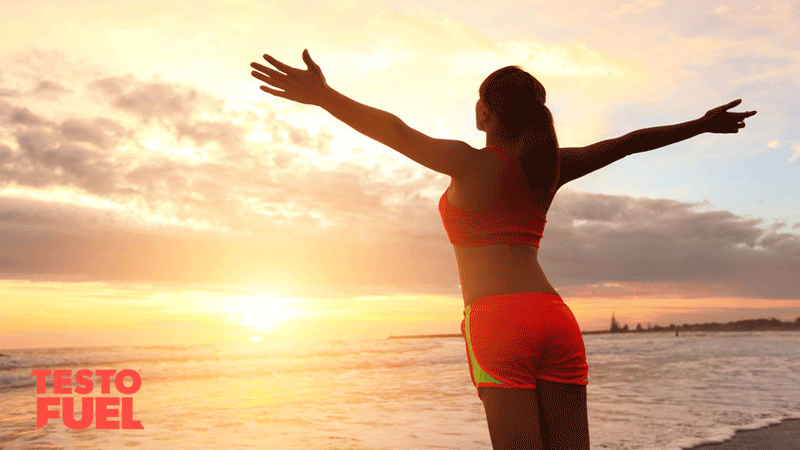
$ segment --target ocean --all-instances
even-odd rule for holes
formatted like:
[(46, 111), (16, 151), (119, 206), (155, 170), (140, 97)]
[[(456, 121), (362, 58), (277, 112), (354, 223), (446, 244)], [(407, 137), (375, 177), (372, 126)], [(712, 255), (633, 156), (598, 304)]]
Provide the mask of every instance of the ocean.
[[(0, 448), (10, 450), (67, 449), (306, 449), (491, 449), (483, 408), (470, 381), (463, 339), (453, 338), (424, 339), (387, 339), (301, 344), (291, 341), (158, 347), (112, 347), (0, 350)], [(800, 418), (800, 332), (713, 332), (705, 333), (634, 333), (584, 336), (589, 364), (588, 408), (592, 449), (642, 449), (677, 450), (704, 442), (722, 441), (739, 429), (755, 429), (789, 418)], [(34, 369), (89, 369), (136, 370), (142, 377), (141, 389), (132, 396), (132, 418), (141, 422), (144, 429), (70, 429), (57, 419), (36, 429), (36, 379), (30, 375)], [(48, 395), (52, 396), (52, 378), (48, 378)]]

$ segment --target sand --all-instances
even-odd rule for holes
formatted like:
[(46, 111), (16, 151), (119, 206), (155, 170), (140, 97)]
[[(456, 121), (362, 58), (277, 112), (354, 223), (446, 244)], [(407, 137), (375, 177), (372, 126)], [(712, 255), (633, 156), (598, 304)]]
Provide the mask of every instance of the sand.
[(800, 450), (800, 419), (788, 419), (778, 424), (760, 429), (744, 431), (737, 431), (734, 437), (722, 443), (709, 444), (705, 444), (693, 447), (689, 450)]

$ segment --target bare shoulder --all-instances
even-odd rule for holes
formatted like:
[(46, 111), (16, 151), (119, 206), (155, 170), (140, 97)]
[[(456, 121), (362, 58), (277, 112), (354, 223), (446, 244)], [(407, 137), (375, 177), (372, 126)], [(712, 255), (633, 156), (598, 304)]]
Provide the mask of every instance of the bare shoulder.
[(458, 182), (463, 183), (471, 183), (481, 179), (492, 167), (495, 159), (493, 154), (483, 149), (475, 148), (463, 141), (439, 139), (434, 140), (435, 144), (432, 150), (436, 152), (442, 157), (448, 160), (444, 165), (448, 167), (448, 175)]
[(481, 151), (460, 140), (433, 138), (410, 127), (398, 120), (396, 131), (390, 138), (382, 142), (420, 164), (428, 168), (455, 178), (464, 179), (471, 177), (474, 170), (476, 161), (481, 157)]

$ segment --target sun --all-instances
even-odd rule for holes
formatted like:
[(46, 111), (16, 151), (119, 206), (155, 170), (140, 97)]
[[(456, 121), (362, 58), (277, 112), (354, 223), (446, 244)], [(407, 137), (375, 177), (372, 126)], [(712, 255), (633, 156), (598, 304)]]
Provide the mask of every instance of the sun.
[(299, 313), (296, 309), (288, 306), (298, 301), (298, 299), (269, 296), (249, 296), (238, 298), (238, 306), (236, 309), (240, 317), (239, 324), (260, 331), (270, 331), (278, 323), (288, 319), (298, 317)]

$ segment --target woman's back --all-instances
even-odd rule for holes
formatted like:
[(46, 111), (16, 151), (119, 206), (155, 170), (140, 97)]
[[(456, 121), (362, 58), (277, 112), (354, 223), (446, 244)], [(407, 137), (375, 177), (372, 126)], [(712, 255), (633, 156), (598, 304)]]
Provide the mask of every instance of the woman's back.
[[(485, 295), (525, 292), (557, 293), (545, 276), (538, 262), (538, 242), (525, 243), (494, 243), (487, 245), (454, 245), (465, 305)], [(510, 195), (503, 192), (504, 183), (513, 185), (526, 180), (520, 171), (504, 170), (503, 157), (507, 160), (508, 165), (513, 168), (515, 164), (519, 165), (518, 158), (512, 153), (501, 149), (498, 155), (491, 151), (481, 152), (483, 156), (475, 162), (484, 170), (477, 171), (482, 176), (469, 180), (462, 180), (453, 178), (446, 194), (446, 201), (459, 210), (479, 210), (495, 203), (500, 195)], [(526, 192), (531, 196), (530, 200), (542, 217), (532, 211), (529, 219), (535, 230), (536, 221), (541, 220), (543, 225), (544, 217), (553, 198), (554, 191), (548, 192), (538, 190)], [(510, 179), (511, 175), (518, 179)]]

